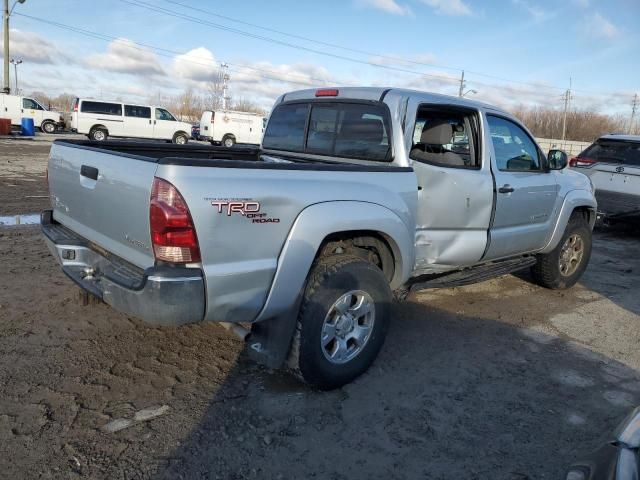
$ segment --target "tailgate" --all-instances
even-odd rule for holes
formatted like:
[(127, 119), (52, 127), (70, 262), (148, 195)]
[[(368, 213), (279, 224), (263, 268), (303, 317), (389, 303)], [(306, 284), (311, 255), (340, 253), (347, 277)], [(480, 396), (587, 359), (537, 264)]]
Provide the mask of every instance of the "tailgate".
[(107, 251), (141, 268), (146, 268), (154, 265), (154, 256), (151, 246), (149, 222), (149, 207), (152, 184), (157, 165), (153, 159), (61, 143), (53, 143), (51, 150), (48, 167), (49, 188), (53, 206), (53, 216), (55, 220)]

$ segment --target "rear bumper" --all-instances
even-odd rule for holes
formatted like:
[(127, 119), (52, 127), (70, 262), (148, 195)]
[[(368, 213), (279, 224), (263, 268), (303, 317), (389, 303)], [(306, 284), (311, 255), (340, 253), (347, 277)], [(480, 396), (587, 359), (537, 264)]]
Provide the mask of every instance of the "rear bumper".
[(197, 268), (175, 267), (153, 267), (143, 270), (100, 250), (89, 242), (62, 225), (53, 220), (51, 210), (46, 210), (41, 215), (42, 231), (51, 252), (61, 265), (64, 273), (80, 287), (102, 300), (118, 311), (156, 325), (174, 326), (203, 321), (205, 312), (205, 288), (201, 270)]

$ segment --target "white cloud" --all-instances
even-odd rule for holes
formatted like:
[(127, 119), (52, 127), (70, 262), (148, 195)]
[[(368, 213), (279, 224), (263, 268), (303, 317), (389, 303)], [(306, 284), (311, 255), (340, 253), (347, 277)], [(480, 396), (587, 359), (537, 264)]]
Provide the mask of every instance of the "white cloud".
[(433, 8), (437, 13), (447, 15), (460, 16), (471, 15), (473, 10), (462, 0), (420, 0), (425, 4)]
[(150, 50), (136, 44), (132, 41), (125, 38), (120, 38), (113, 41), (108, 45), (106, 53), (94, 54), (86, 59), (86, 64), (93, 68), (114, 72), (144, 75), (164, 75), (165, 73), (159, 62), (157, 55)]
[(411, 11), (409, 7), (405, 5), (399, 3), (394, 0), (356, 0), (356, 4), (363, 7), (368, 7), (383, 11), (390, 14), (399, 15), (411, 15)]
[(212, 52), (204, 47), (199, 47), (189, 51), (184, 54), (176, 56), (173, 63), (173, 71), (179, 77), (189, 80), (206, 82), (217, 78), (219, 74), (219, 66)]
[(512, 0), (512, 3), (522, 8), (537, 22), (539, 22), (551, 18), (554, 14), (545, 10), (537, 5), (533, 4), (526, 0)]
[[(70, 57), (62, 53), (54, 44), (35, 33), (14, 29), (10, 29), (10, 58), (22, 59), (25, 62), (40, 64), (52, 64), (57, 63), (63, 60), (69, 61)], [(2, 57), (3, 50), (0, 50), (0, 57)]]
[(586, 16), (584, 23), (581, 29), (582, 31), (595, 37), (610, 40), (619, 37), (620, 31), (614, 24), (599, 13), (593, 13), (593, 14)]

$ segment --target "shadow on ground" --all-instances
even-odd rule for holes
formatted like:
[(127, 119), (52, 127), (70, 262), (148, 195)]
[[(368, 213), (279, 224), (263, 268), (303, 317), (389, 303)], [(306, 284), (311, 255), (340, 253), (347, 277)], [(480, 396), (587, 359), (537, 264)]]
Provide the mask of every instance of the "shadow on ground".
[(571, 461), (596, 447), (633, 405), (640, 403), (640, 375), (634, 370), (570, 342), (500, 322), (463, 316), (411, 302), (394, 306), (390, 334), (381, 355), (369, 372), (352, 384), (332, 392), (313, 392), (282, 374), (248, 369), (244, 360), (232, 371), (193, 432), (174, 450), (160, 478), (266, 478), (287, 479), (312, 478), (344, 479), (483, 478), (527, 479), (558, 478)]

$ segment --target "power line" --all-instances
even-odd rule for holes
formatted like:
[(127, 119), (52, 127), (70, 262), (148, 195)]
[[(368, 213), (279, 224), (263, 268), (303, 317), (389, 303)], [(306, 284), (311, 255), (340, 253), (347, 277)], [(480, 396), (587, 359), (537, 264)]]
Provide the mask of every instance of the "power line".
[(387, 65), (383, 65), (368, 61), (329, 52), (317, 49), (294, 44), (284, 41), (261, 35), (254, 34), (246, 31), (223, 25), (211, 22), (164, 8), (151, 5), (141, 1), (123, 0), (119, 0), (123, 3), (139, 7), (147, 10), (177, 18), (218, 29), (239, 35), (275, 44), (305, 51), (338, 59), (382, 69), (439, 79), (448, 82), (457, 83), (458, 79), (441, 75), (429, 74), (412, 70)]
[[(107, 42), (117, 42), (130, 48), (141, 51), (153, 50), (159, 55), (164, 57), (173, 59), (177, 56), (182, 56), (181, 61), (202, 66), (213, 66), (220, 68), (218, 63), (197, 56), (183, 57), (187, 52), (182, 52), (155, 46), (153, 45), (134, 41), (96, 32), (33, 16), (20, 13), (14, 13), (14, 15), (23, 17), (73, 32)], [(234, 64), (227, 62), (228, 64), (236, 67), (233, 70), (239, 73), (246, 73), (237, 69), (243, 69), (252, 70), (260, 73), (263, 78), (306, 86), (310, 86), (314, 85), (310, 81), (294, 80), (289, 77), (290, 73), (283, 74), (280, 72), (250, 66), (243, 64)], [(305, 78), (324, 84), (331, 83), (342, 83), (329, 78), (322, 79), (315, 77), (305, 75)], [(192, 58), (198, 58), (203, 59), (205, 63), (192, 60)], [(269, 76), (264, 73), (278, 76)]]
[[(166, 3), (178, 6), (211, 16), (269, 32), (279, 34), (287, 37), (347, 51), (360, 54), (401, 63), (440, 68), (460, 72), (466, 69), (459, 67), (454, 67), (432, 62), (425, 62), (397, 56), (377, 53), (336, 44), (321, 40), (290, 33), (280, 30), (248, 22), (176, 1), (174, 0), (162, 0)], [(469, 73), (475, 75), (507, 82), (530, 86), (537, 88), (545, 88), (563, 90), (563, 87), (515, 80), (490, 74), (469, 70), (465, 70)]]

